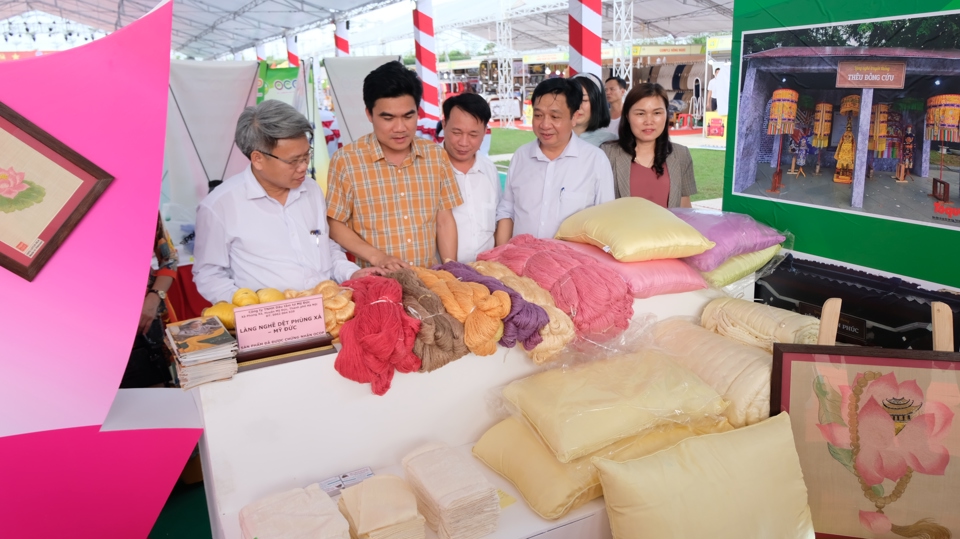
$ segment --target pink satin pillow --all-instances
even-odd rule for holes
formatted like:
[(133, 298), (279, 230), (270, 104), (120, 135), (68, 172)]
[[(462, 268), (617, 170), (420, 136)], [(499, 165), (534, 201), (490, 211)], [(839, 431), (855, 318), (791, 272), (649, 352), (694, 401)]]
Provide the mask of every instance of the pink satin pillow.
[(785, 237), (772, 228), (757, 222), (751, 216), (732, 212), (686, 208), (670, 208), (672, 213), (693, 227), (705, 237), (716, 244), (713, 248), (697, 255), (681, 259), (703, 273), (712, 271), (733, 256), (760, 251), (785, 241)]
[(685, 292), (707, 288), (708, 286), (699, 273), (690, 266), (678, 259), (667, 259), (638, 262), (621, 262), (594, 245), (555, 240), (560, 244), (587, 255), (617, 272), (627, 284), (630, 294), (636, 298), (647, 298), (658, 295)]

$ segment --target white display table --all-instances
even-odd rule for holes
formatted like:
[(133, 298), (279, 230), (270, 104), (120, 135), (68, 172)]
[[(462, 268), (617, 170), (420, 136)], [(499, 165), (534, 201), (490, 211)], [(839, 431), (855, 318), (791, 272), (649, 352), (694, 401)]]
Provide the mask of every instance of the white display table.
[[(204, 385), (193, 390), (205, 428), (200, 445), (205, 487), (214, 539), (240, 539), (238, 513), (242, 507), (261, 498), (367, 466), (379, 470), (397, 465), (405, 454), (426, 442), (442, 442), (454, 447), (469, 446), (499, 419), (498, 393), (501, 386), (540, 370), (521, 350), (500, 348), (494, 356), (479, 357), (471, 354), (431, 373), (397, 374), (385, 396), (374, 396), (368, 387), (343, 378), (332, 368), (336, 356), (332, 354), (240, 373), (231, 380)], [(602, 500), (594, 501), (560, 521), (544, 521), (531, 512), (514, 488), (491, 472), (497, 486), (517, 498), (517, 503), (506, 509), (499, 531), (491, 537), (514, 539), (531, 537), (564, 523), (571, 524), (572, 537), (584, 539), (610, 537)], [(723, 294), (715, 289), (635, 300), (635, 320), (649, 318), (650, 312), (660, 319), (675, 316), (698, 316), (707, 302)], [(747, 299), (752, 299), (752, 286), (743, 288)]]

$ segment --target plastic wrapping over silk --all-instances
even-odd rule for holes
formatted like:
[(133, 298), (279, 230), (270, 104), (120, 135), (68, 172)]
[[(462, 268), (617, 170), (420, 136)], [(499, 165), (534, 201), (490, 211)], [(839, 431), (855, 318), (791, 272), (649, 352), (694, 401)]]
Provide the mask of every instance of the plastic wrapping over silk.
[(817, 318), (800, 314), (771, 306), (733, 298), (717, 298), (706, 305), (701, 317), (701, 326), (718, 334), (772, 353), (774, 343), (803, 344), (817, 344), (820, 324)]
[(632, 296), (636, 298), (647, 298), (659, 295), (685, 292), (707, 288), (707, 284), (697, 271), (687, 264), (675, 259), (654, 260), (641, 262), (620, 262), (594, 245), (571, 242), (561, 242), (566, 246), (592, 257), (600, 263), (615, 271), (624, 279)]
[(555, 456), (540, 440), (532, 430), (514, 416), (502, 421), (487, 431), (473, 448), (473, 454), (480, 460), (515, 486), (529, 506), (542, 517), (550, 520), (561, 518), (572, 510), (602, 495), (598, 471), (591, 461), (592, 457), (600, 457), (620, 462), (653, 454), (691, 436), (732, 430), (726, 419), (714, 420), (710, 419), (685, 425), (671, 423), (650, 429), (638, 435), (616, 442), (590, 454), (565, 464), (558, 461)]
[(715, 243), (714, 247), (698, 255), (684, 258), (683, 260), (698, 270), (707, 273), (717, 268), (731, 257), (743, 254), (756, 252), (784, 242), (786, 238), (774, 229), (759, 223), (750, 216), (738, 213), (688, 208), (671, 208), (669, 211), (693, 227), (709, 240)]
[(594, 460), (599, 470), (605, 501), (614, 539), (708, 538), (713, 539), (777, 538), (788, 539), (814, 539), (815, 535), (804, 482), (789, 417), (784, 413), (754, 426), (722, 433), (687, 438), (674, 446), (649, 456), (620, 463), (600, 458)]
[(575, 328), (573, 322), (567, 314), (557, 308), (551, 295), (530, 278), (519, 276), (499, 262), (487, 261), (480, 261), (469, 264), (481, 274), (498, 279), (506, 285), (520, 294), (526, 301), (539, 305), (547, 314), (549, 321), (540, 331), (542, 341), (531, 350), (526, 351), (535, 363), (540, 364), (552, 359), (570, 342), (576, 337)]
[(346, 539), (350, 537), (348, 523), (338, 510), (336, 503), (315, 483), (305, 488), (298, 488), (277, 494), (247, 505), (240, 512), (239, 516), (242, 539)]
[(494, 532), (497, 528), (500, 511), (498, 491), (480, 471), (474, 461), (460, 451), (441, 444), (428, 444), (415, 450), (403, 458), (402, 462), (408, 482), (416, 497), (421, 514), (425, 517), (427, 526), (438, 533), (440, 539), (478, 539)]
[(735, 282), (765, 266), (781, 249), (780, 245), (774, 245), (765, 249), (756, 252), (744, 254), (732, 257), (712, 271), (702, 273), (703, 278), (714, 287), (720, 288)]
[(549, 291), (557, 307), (571, 317), (579, 336), (596, 340), (611, 338), (626, 329), (633, 314), (633, 300), (629, 295), (626, 283), (616, 272), (600, 264), (593, 258), (578, 252), (554, 241), (537, 239), (530, 235), (526, 234), (514, 237), (508, 243), (477, 255), (479, 261), (498, 261), (517, 274), (533, 279), (539, 286)]
[(669, 423), (683, 424), (721, 415), (727, 405), (715, 390), (662, 353), (654, 350), (640, 351), (573, 366), (548, 370), (511, 383), (504, 388), (502, 393), (509, 406), (537, 432), (559, 461), (565, 463), (593, 452), (613, 443), (659, 425)]
[(416, 497), (405, 482), (399, 477), (392, 475), (376, 475), (342, 491), (337, 505), (349, 524), (351, 537), (355, 539), (421, 539), (425, 538), (424, 518), (418, 513)]
[(713, 247), (714, 243), (705, 238), (695, 229), (658, 204), (639, 197), (625, 197), (582, 210), (564, 220), (555, 237), (562, 240), (591, 244), (608, 252), (621, 262), (631, 262), (688, 257), (699, 254)]
[(668, 319), (656, 324), (652, 329), (654, 344), (673, 357), (675, 361), (691, 371), (720, 394), (729, 404), (724, 414), (735, 428), (756, 423), (769, 416), (770, 385), (772, 366), (772, 355), (765, 351), (722, 336), (693, 323), (680, 319)]

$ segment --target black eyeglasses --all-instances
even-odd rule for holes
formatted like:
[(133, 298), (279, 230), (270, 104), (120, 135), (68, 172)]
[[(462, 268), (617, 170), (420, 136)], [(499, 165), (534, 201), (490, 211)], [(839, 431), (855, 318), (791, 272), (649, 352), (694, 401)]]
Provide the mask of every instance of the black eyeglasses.
[(296, 159), (290, 160), (280, 158), (266, 151), (256, 150), (264, 155), (265, 155), (273, 158), (277, 160), (290, 166), (295, 167), (302, 164), (309, 164), (312, 159), (314, 155), (314, 151), (312, 148), (306, 155)]

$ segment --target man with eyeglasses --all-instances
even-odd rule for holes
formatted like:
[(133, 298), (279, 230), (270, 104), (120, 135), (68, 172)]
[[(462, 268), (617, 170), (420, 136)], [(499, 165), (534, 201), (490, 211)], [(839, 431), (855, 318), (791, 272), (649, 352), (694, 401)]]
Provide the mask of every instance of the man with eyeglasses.
[(313, 152), (311, 148), (312, 127), (306, 118), (288, 104), (269, 99), (253, 107), (247, 107), (239, 117), (234, 139), (240, 151), (250, 159), (250, 166), (240, 173), (226, 180), (203, 200), (198, 207), (193, 272), (195, 283), (200, 294), (210, 302), (230, 301), (239, 288), (259, 289), (265, 288), (305, 290), (324, 280), (333, 279), (338, 282), (379, 272), (376, 268), (362, 269), (347, 260), (344, 251), (329, 237), (324, 196), (318, 185), (306, 176)]

